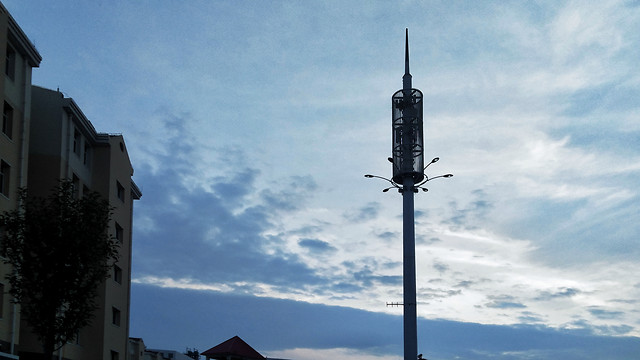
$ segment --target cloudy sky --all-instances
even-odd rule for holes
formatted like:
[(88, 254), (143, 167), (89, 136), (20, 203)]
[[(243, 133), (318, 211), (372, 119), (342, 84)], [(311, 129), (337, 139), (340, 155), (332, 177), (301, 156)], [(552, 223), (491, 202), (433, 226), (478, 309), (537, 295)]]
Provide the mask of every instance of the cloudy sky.
[(390, 177), (391, 95), (402, 86), (405, 27), (409, 29), (413, 85), (425, 93), (425, 157), (442, 159), (428, 169), (431, 176), (452, 172), (455, 177), (429, 183), (429, 192), (416, 195), (416, 234), (419, 352), (429, 359), (632, 359), (640, 352), (640, 80), (640, 1), (395, 1), (90, 1), (2, 0), (44, 58), (33, 74), (33, 84), (59, 90), (77, 102), (99, 132), (123, 133), (143, 196), (135, 207), (131, 315), (131, 336), (142, 337), (149, 347), (183, 350), (187, 347), (205, 350), (237, 334), (265, 356), (304, 360), (347, 357), (360, 360), (399, 360), (402, 356), (402, 309), (384, 304), (402, 301), (402, 197), (396, 192), (381, 193), (387, 183), (362, 177), (367, 173)]

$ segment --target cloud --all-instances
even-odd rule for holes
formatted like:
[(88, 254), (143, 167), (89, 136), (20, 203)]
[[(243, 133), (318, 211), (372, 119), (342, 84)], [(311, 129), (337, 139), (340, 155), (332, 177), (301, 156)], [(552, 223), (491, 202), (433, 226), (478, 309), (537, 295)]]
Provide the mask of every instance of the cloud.
[(488, 299), (492, 301), (484, 304), (485, 307), (503, 309), (515, 309), (526, 308), (527, 306), (517, 301), (513, 296), (507, 295), (501, 295), (497, 296), (488, 296)]
[(386, 241), (391, 241), (399, 239), (402, 235), (396, 232), (389, 231), (385, 231), (376, 235), (377, 237)]
[(539, 296), (534, 299), (536, 300), (543, 301), (547, 301), (556, 299), (561, 298), (569, 298), (577, 295), (581, 293), (581, 291), (577, 289), (573, 288), (560, 288), (554, 292), (546, 291), (542, 291)]
[(376, 202), (369, 202), (364, 206), (355, 211), (345, 213), (344, 215), (347, 220), (355, 222), (362, 222), (372, 220), (377, 218), (380, 207), (380, 204)]
[(592, 306), (587, 309), (589, 313), (599, 319), (605, 319), (607, 320), (612, 319), (616, 319), (620, 318), (624, 316), (624, 312), (620, 311), (603, 309), (603, 308), (596, 306)]
[(542, 323), (544, 322), (544, 318), (538, 314), (535, 313), (530, 311), (522, 311), (520, 316), (517, 318), (519, 319), (521, 323), (530, 324), (538, 323)]
[(470, 200), (469, 204), (462, 208), (454, 201), (450, 202), (449, 205), (453, 214), (446, 222), (455, 226), (464, 226), (471, 229), (478, 228), (488, 215), (493, 207), (490, 201), (487, 200), (487, 195), (482, 189), (477, 189), (471, 192), (470, 196), (474, 200)]
[(379, 284), (386, 285), (398, 285), (402, 284), (402, 277), (398, 275), (385, 275), (375, 274), (374, 271), (367, 267), (365, 268), (353, 273), (353, 276), (356, 281), (361, 282), (363, 287), (371, 287)]
[[(166, 289), (145, 285), (134, 284), (132, 291), (132, 309), (131, 336), (143, 337), (147, 346), (180, 349), (186, 346), (205, 350), (237, 334), (262, 354), (271, 357), (293, 354), (293, 349), (310, 349), (296, 352), (298, 360), (317, 359), (317, 353), (352, 352), (373, 357), (400, 357), (402, 352), (402, 317), (334, 306), (316, 305), (295, 301), (226, 294), (220, 292)], [(589, 356), (618, 360), (633, 358), (640, 350), (640, 340), (636, 337), (623, 337), (598, 336), (585, 331), (559, 330), (537, 325), (500, 326), (438, 320), (418, 319), (419, 351), (429, 358), (447, 358), (462, 357), (483, 360), (499, 358), (510, 359), (522, 356), (537, 360), (581, 359)], [(192, 325), (197, 323), (209, 324), (205, 333)]]
[(328, 242), (317, 239), (311, 239), (305, 238), (307, 239), (301, 239), (297, 242), (300, 246), (306, 248), (311, 251), (317, 253), (321, 253), (332, 252), (336, 251), (336, 248), (330, 245)]
[(441, 274), (449, 270), (449, 266), (446, 264), (442, 262), (436, 261), (434, 261), (433, 266), (433, 268)]
[[(150, 275), (180, 279), (185, 277), (200, 281), (213, 283), (254, 282), (295, 288), (324, 281), (299, 256), (286, 248), (282, 238), (267, 235), (268, 230), (275, 228), (279, 216), (295, 210), (305, 201), (307, 189), (315, 187), (313, 179), (307, 176), (296, 176), (285, 180), (290, 184), (286, 188), (275, 190), (268, 189), (249, 191), (256, 185), (260, 170), (242, 167), (226, 172), (225, 176), (217, 175), (209, 176), (201, 164), (202, 154), (197, 154), (189, 134), (183, 124), (189, 121), (188, 117), (179, 118), (175, 116), (170, 118), (164, 123), (169, 133), (165, 151), (153, 154), (157, 168), (141, 167), (137, 173), (137, 180), (144, 185), (145, 201), (138, 204), (136, 211), (143, 213), (150, 223), (144, 230), (136, 230), (134, 252), (137, 260), (134, 266), (134, 278), (144, 278)], [(196, 184), (185, 181), (189, 178), (200, 179)], [(163, 266), (174, 263), (181, 266)]]
[(464, 280), (466, 281), (461, 281), (456, 285), (454, 287), (468, 288), (472, 286), (475, 282), (474, 281)]

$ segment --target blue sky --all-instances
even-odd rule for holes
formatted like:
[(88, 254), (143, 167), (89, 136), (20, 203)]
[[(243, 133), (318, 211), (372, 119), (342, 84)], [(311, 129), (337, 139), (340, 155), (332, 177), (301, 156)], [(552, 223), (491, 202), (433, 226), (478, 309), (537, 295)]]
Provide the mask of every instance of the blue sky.
[(44, 57), (40, 68), (34, 70), (33, 83), (72, 96), (99, 131), (123, 133), (143, 196), (135, 208), (131, 333), (153, 348), (208, 348), (237, 334), (266, 356), (306, 360), (331, 357), (367, 360), (401, 359), (401, 309), (385, 307), (385, 302), (402, 301), (401, 197), (394, 192), (382, 193), (385, 183), (363, 178), (366, 173), (390, 177), (390, 96), (402, 86), (405, 26), (410, 31), (412, 84), (425, 94), (425, 158), (440, 157), (429, 176), (452, 172), (454, 178), (430, 183), (429, 192), (416, 196), (417, 271), (419, 352), (432, 359), (583, 359), (594, 354), (607, 359), (630, 359), (640, 352), (640, 221), (640, 120), (640, 32), (640, 4), (636, 1), (563, 2), (363, 1), (228, 1), (2, 1)]

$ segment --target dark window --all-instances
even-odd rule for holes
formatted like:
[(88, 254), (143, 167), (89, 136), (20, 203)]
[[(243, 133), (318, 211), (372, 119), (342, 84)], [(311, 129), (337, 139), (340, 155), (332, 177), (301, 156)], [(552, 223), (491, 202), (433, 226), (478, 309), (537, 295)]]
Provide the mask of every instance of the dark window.
[(16, 51), (9, 45), (7, 45), (6, 51), (5, 70), (5, 74), (12, 80), (14, 79), (15, 75)]
[(87, 145), (86, 140), (84, 144), (83, 160), (83, 164), (87, 165), (89, 162), (90, 149), (88, 143)]
[(12, 138), (13, 118), (13, 109), (9, 104), (5, 102), (4, 104), (3, 113), (2, 127), (2, 131), (7, 137), (11, 139)]
[(120, 326), (120, 320), (121, 314), (120, 310), (114, 307), (112, 307), (112, 324), (117, 325), (115, 326)]
[(125, 190), (124, 188), (119, 181), (116, 181), (117, 192), (117, 196), (123, 203), (125, 200)]
[(119, 353), (116, 351), (111, 350), (111, 360), (119, 360)]
[(0, 318), (3, 318), (4, 302), (4, 284), (1, 284), (0, 282)]
[(118, 284), (122, 284), (122, 269), (116, 265), (114, 265), (114, 271), (113, 273), (114, 281), (118, 283)]
[(80, 194), (79, 192), (80, 190), (80, 180), (77, 175), (73, 174), (72, 177), (72, 189), (74, 198), (78, 199)]
[(124, 241), (124, 232), (122, 227), (116, 222), (115, 225), (115, 235), (118, 242), (123, 243)]
[(78, 156), (80, 153), (81, 137), (80, 133), (77, 129), (75, 130), (74, 131), (73, 148), (73, 152), (77, 154)]
[(5, 161), (0, 161), (0, 193), (7, 197), (9, 197), (10, 184), (11, 168)]

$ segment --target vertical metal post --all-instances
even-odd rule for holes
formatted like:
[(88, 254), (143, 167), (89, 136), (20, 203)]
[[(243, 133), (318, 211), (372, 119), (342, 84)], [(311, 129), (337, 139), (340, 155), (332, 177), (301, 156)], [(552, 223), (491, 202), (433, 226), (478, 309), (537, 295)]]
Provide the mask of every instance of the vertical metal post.
[(414, 198), (414, 181), (411, 175), (403, 177), (403, 248), (403, 276), (404, 314), (403, 318), (404, 324), (404, 360), (416, 360), (418, 352), (417, 349), (417, 316), (416, 283), (415, 248)]

